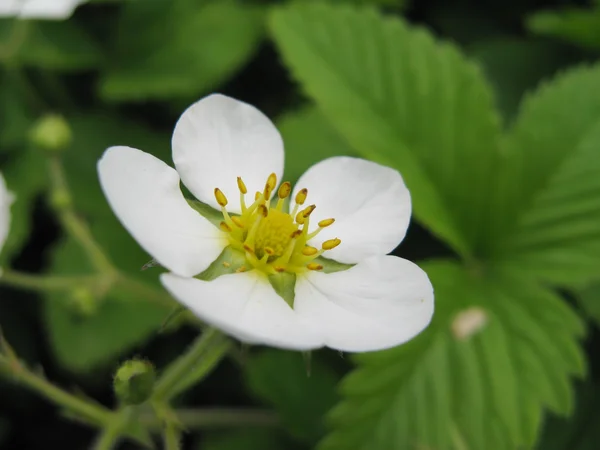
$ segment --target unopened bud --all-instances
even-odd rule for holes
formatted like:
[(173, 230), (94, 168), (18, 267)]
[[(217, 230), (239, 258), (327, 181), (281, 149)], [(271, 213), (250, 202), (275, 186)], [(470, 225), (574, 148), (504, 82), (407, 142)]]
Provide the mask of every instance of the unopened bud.
[(30, 140), (39, 147), (45, 150), (53, 152), (58, 152), (65, 149), (71, 144), (72, 138), (72, 132), (70, 126), (62, 116), (54, 114), (50, 114), (43, 117), (34, 124), (30, 131)]
[(74, 311), (78, 314), (83, 317), (90, 317), (96, 314), (98, 307), (98, 302), (89, 289), (82, 287), (76, 288), (71, 292), (71, 304)]
[(118, 399), (125, 404), (130, 405), (137, 405), (142, 403), (149, 399), (152, 394), (156, 377), (155, 369), (149, 361), (134, 359), (125, 362), (119, 368), (114, 376), (113, 385), (114, 391)]

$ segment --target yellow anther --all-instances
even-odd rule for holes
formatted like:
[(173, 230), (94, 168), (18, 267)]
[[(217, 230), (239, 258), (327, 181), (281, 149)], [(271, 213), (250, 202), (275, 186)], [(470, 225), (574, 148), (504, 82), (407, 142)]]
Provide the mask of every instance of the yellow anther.
[(318, 253), (318, 249), (314, 247), (308, 246), (307, 246), (302, 249), (302, 254), (306, 256), (312, 256)]
[(265, 185), (264, 191), (263, 193), (266, 200), (270, 199), (272, 193), (276, 186), (277, 182), (277, 177), (275, 173), (271, 173), (269, 176)]
[(328, 218), (330, 219), (325, 219), (318, 222), (318, 226), (321, 228), (323, 228), (327, 227), (331, 225), (335, 222), (335, 219), (333, 218)]
[(277, 266), (275, 266), (274, 269), (275, 271), (281, 273), (286, 271), (285, 267)]
[(316, 205), (310, 205), (302, 211), (302, 214), (304, 218), (308, 218), (316, 208)]
[(246, 244), (244, 245), (243, 246), (243, 247), (245, 251), (253, 254), (254, 253), (254, 249), (248, 245)]
[(292, 238), (290, 239), (294, 239), (301, 235), (302, 235), (302, 230), (297, 230), (293, 232), (290, 237)]
[(224, 222), (220, 222), (219, 227), (222, 231), (229, 232), (233, 231), (232, 230), (230, 226), (226, 223)]
[(247, 270), (246, 266), (243, 266), (239, 267), (236, 271), (236, 273), (242, 273), (247, 271)]
[(270, 247), (264, 247), (264, 252), (270, 256), (274, 255), (275, 254), (275, 250)]
[(288, 197), (290, 195), (291, 191), (291, 186), (290, 182), (285, 181), (280, 187), (278, 191), (278, 196), (280, 199), (284, 199)]
[(264, 204), (263, 204), (258, 207), (258, 213), (264, 217), (267, 217), (269, 212), (267, 208)]
[(303, 188), (296, 194), (295, 201), (297, 204), (302, 205), (306, 200), (308, 192), (306, 188)]
[(228, 203), (228, 201), (226, 197), (223, 193), (219, 188), (215, 188), (214, 193), (217, 202), (220, 206), (225, 207)]
[(323, 266), (320, 264), (316, 263), (312, 262), (314, 263), (310, 263), (306, 266), (309, 270), (318, 271), (323, 269)]
[(297, 213), (295, 219), (296, 223), (300, 224), (304, 224), (305, 220), (305, 218), (303, 214), (303, 211), (299, 211), (301, 212)]
[(240, 228), (244, 228), (244, 225), (241, 219), (237, 216), (231, 216), (231, 219), (234, 224)]
[(341, 240), (337, 238), (332, 239), (328, 240), (327, 240), (322, 243), (322, 249), (325, 250), (330, 250), (336, 247), (341, 244)]
[(242, 194), (246, 194), (247, 192), (247, 188), (241, 177), (237, 177), (237, 184), (239, 189)]
[(228, 262), (223, 262), (222, 265), (226, 268), (228, 268), (232, 265)]

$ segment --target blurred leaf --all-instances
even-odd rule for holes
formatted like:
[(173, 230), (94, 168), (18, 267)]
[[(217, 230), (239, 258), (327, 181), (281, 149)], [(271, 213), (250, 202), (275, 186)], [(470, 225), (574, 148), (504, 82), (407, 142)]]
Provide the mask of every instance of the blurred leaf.
[(1, 169), (6, 181), (9, 191), (13, 193), (15, 200), (11, 206), (11, 223), (8, 237), (0, 256), (0, 265), (7, 262), (20, 251), (30, 236), (31, 230), (33, 209), (35, 201), (47, 185), (45, 158), (43, 154), (31, 148), (21, 148), (10, 156), (9, 161)]
[[(112, 145), (129, 145), (149, 152), (169, 163), (170, 151), (168, 136), (151, 132), (136, 124), (119, 118), (100, 115), (77, 116), (69, 119), (73, 132), (73, 143), (64, 155), (64, 164), (77, 211), (88, 221), (93, 235), (117, 267), (127, 274), (151, 287), (161, 291), (156, 268), (141, 272), (141, 268), (150, 258), (120, 224), (111, 210), (102, 192), (97, 178), (96, 163), (106, 148)], [(86, 318), (67, 295), (51, 294), (46, 303), (46, 322), (53, 347), (62, 364), (74, 371), (89, 371), (100, 365), (109, 363), (133, 347), (142, 343), (160, 328), (161, 323), (168, 315), (170, 309), (151, 303), (150, 299), (134, 296), (114, 288), (101, 303), (98, 311)], [(93, 273), (84, 255), (74, 242), (66, 241), (55, 249), (53, 272), (62, 274)]]
[(590, 49), (600, 50), (600, 3), (595, 9), (571, 8), (554, 11), (540, 11), (530, 16), (527, 20), (527, 27), (534, 33), (541, 35), (556, 37), (568, 42)]
[(505, 142), (503, 163), (496, 169), (502, 174), (494, 203), (493, 220), (489, 223), (492, 230), (493, 257), (501, 264), (553, 283), (574, 284), (583, 283), (597, 276), (600, 258), (600, 157), (600, 65), (573, 69), (541, 87), (524, 101), (518, 117)]
[(581, 290), (576, 297), (579, 303), (583, 308), (589, 317), (600, 327), (600, 283), (595, 282)]
[(10, 57), (20, 64), (35, 67), (67, 71), (95, 68), (101, 64), (103, 57), (100, 48), (85, 31), (73, 21), (14, 21), (0, 18), (0, 41), (9, 48)]
[(586, 384), (579, 387), (577, 398), (577, 407), (573, 416), (568, 419), (553, 417), (549, 417), (544, 425), (544, 430), (540, 442), (536, 448), (539, 450), (596, 450), (600, 441), (600, 392), (597, 386)]
[(103, 76), (100, 86), (102, 96), (107, 99), (119, 101), (194, 96), (222, 84), (247, 62), (257, 48), (263, 32), (263, 9), (231, 0), (198, 2), (194, 0), (153, 0), (128, 2), (124, 7), (115, 38), (115, 52), (111, 67)]
[(486, 238), (485, 212), (489, 207), (491, 180), (500, 154), (498, 150), (499, 120), (493, 108), (491, 91), (475, 65), (468, 63), (452, 45), (436, 43), (427, 31), (411, 28), (398, 18), (385, 18), (369, 9), (358, 9), (317, 4), (276, 9), (271, 18), (271, 28), (275, 39), (286, 61), (320, 109), (355, 149), (364, 156), (400, 170), (411, 192), (416, 217), (461, 254), (471, 255)]
[(282, 135), (286, 151), (285, 158), (285, 179), (295, 183), (302, 174), (312, 165), (328, 157), (344, 155), (352, 155), (356, 153), (336, 131), (325, 117), (314, 107), (306, 107), (300, 110), (286, 114), (277, 121), (277, 127)]
[(281, 450), (284, 448), (288, 449), (287, 444), (275, 430), (263, 429), (241, 429), (219, 433), (215, 432), (209, 433), (198, 448), (198, 450)]
[[(50, 339), (56, 355), (63, 366), (75, 372), (88, 372), (113, 362), (119, 357), (157, 332), (170, 309), (151, 303), (147, 298), (135, 297), (116, 288), (111, 290), (98, 304), (96, 310), (87, 314), (79, 309), (74, 300), (68, 294), (48, 293), (45, 305), (45, 321)], [(75, 242), (68, 240), (59, 246), (54, 255), (53, 273), (68, 275), (93, 273), (84, 254)], [(124, 257), (130, 251), (139, 255), (141, 252), (126, 244), (121, 251)], [(112, 238), (112, 250), (118, 249), (122, 241), (117, 238)]]
[[(355, 356), (358, 368), (343, 381), (341, 390), (344, 400), (334, 408), (329, 417), (333, 430), (318, 447), (322, 450), (375, 448), (381, 450), (423, 448), (440, 450), (462, 448), (494, 450), (511, 450), (531, 447), (536, 440), (544, 408), (566, 415), (573, 408), (569, 378), (573, 375), (581, 376), (585, 369), (584, 357), (576, 341), (583, 333), (582, 323), (564, 302), (552, 293), (521, 278), (516, 273), (494, 274), (482, 278), (467, 272), (455, 263), (437, 261), (423, 265), (436, 289), (436, 315), (427, 330), (410, 342), (390, 350)], [(473, 306), (485, 312), (486, 321), (479, 330), (458, 321), (457, 313)], [(463, 338), (455, 331), (460, 327)]]
[(0, 154), (17, 146), (22, 146), (26, 142), (29, 129), (35, 118), (27, 104), (23, 89), (16, 74), (8, 71), (4, 73), (0, 73)]
[(572, 50), (557, 44), (543, 40), (517, 38), (505, 36), (475, 42), (469, 49), (469, 54), (481, 64), (487, 77), (493, 86), (496, 94), (497, 103), (505, 118), (510, 119), (517, 111), (522, 98), (526, 91), (534, 88), (544, 78), (550, 77), (560, 68), (574, 62)]
[(273, 405), (292, 435), (297, 438), (308, 442), (313, 443), (322, 436), (325, 430), (323, 419), (324, 414), (335, 404), (337, 397), (335, 390), (338, 378), (332, 370), (318, 359), (313, 357), (311, 362), (310, 375), (307, 374), (307, 367), (301, 353), (268, 349), (262, 351), (256, 355), (251, 357), (245, 366), (247, 381), (251, 391), (269, 405)]

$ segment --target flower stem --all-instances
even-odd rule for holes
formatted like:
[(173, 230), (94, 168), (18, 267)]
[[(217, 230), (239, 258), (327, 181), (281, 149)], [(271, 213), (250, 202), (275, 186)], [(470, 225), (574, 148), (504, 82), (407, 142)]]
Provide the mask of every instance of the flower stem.
[(164, 436), (165, 450), (180, 450), (181, 434), (180, 430), (176, 424), (172, 422), (166, 422), (164, 428)]
[(94, 446), (94, 450), (110, 450), (114, 448), (120, 439), (123, 431), (129, 422), (131, 415), (131, 409), (126, 407), (115, 413), (110, 423), (103, 430)]
[(30, 274), (9, 270), (3, 270), (0, 276), (0, 284), (18, 288), (36, 291), (56, 291), (67, 290), (81, 286), (93, 286), (100, 281), (98, 276), (93, 275), (73, 276), (41, 276)]
[(52, 187), (52, 205), (58, 215), (62, 225), (67, 233), (77, 240), (87, 254), (91, 262), (98, 271), (108, 274), (114, 274), (116, 270), (111, 262), (102, 249), (94, 239), (86, 223), (79, 218), (72, 207), (72, 200), (66, 179), (63, 167), (58, 157), (54, 156), (49, 159), (49, 170)]
[(169, 366), (165, 370), (162, 376), (156, 383), (153, 396), (153, 401), (157, 403), (166, 403), (173, 397), (208, 375), (210, 372), (227, 353), (229, 346), (229, 342), (220, 332), (213, 328), (209, 328), (194, 342), (189, 350), (177, 359)]
[[(240, 427), (245, 426), (268, 427), (278, 426), (281, 423), (279, 417), (274, 413), (267, 410), (247, 408), (236, 409), (232, 408), (217, 408), (195, 409), (182, 409), (173, 411), (179, 422), (184, 429), (203, 429), (227, 427)], [(153, 430), (157, 430), (162, 426), (161, 422), (157, 420), (155, 414), (145, 414), (140, 417), (141, 424)]]

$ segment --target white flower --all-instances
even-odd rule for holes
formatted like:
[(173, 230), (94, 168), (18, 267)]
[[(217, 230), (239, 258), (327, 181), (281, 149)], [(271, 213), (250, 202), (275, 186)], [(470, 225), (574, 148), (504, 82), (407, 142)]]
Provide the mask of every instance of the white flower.
[(51, 19), (55, 20), (66, 19), (71, 16), (78, 5), (85, 2), (87, 0), (0, 0), (0, 17), (18, 17), (24, 19)]
[[(371, 351), (395, 346), (412, 338), (427, 326), (433, 313), (433, 290), (427, 275), (414, 263), (388, 255), (404, 238), (411, 215), (410, 195), (398, 171), (368, 161), (347, 157), (329, 158), (313, 166), (302, 176), (293, 193), (289, 183), (277, 184), (282, 175), (284, 158), (282, 138), (269, 119), (252, 106), (224, 96), (215, 94), (200, 100), (185, 111), (175, 127), (172, 142), (175, 170), (151, 155), (129, 147), (110, 147), (98, 163), (101, 184), (111, 206), (122, 223), (146, 251), (171, 272), (161, 275), (162, 283), (172, 295), (187, 306), (200, 318), (245, 342), (301, 350), (307, 350), (326, 346), (343, 351)], [(209, 282), (194, 278), (216, 260), (228, 245), (245, 255), (245, 264), (235, 273), (223, 275)], [(198, 200), (222, 211), (223, 220), (219, 229), (188, 205), (180, 189), (180, 178)], [(282, 273), (296, 274), (292, 307), (274, 289), (268, 280)], [(324, 251), (327, 258), (355, 265), (347, 270), (324, 274), (319, 257)], [(292, 198), (289, 215), (286, 202)], [(270, 204), (271, 197), (280, 198)]]
[(10, 222), (10, 206), (13, 200), (12, 195), (8, 191), (4, 179), (0, 173), (0, 253), (8, 235), (9, 228)]

